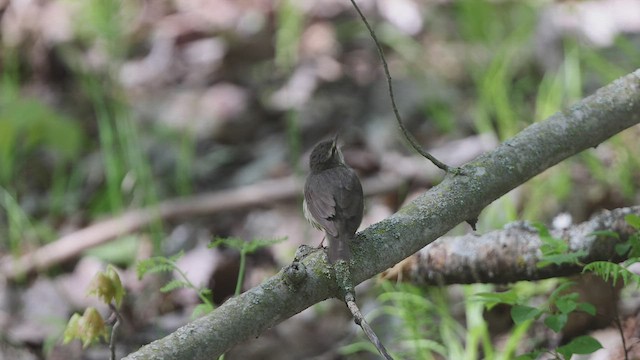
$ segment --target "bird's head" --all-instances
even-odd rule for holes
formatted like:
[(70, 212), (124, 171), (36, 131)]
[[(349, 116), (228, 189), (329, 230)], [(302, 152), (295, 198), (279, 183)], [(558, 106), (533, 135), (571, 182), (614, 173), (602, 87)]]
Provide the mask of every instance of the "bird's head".
[(317, 144), (313, 149), (310, 156), (310, 167), (312, 171), (320, 171), (339, 166), (344, 165), (344, 161), (342, 153), (337, 146), (337, 135), (332, 139), (323, 141)]

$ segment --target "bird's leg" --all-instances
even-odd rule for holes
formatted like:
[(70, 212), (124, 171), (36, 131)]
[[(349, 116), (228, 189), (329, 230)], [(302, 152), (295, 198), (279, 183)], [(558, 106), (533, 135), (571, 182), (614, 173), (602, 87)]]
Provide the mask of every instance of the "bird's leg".
[(318, 244), (318, 249), (323, 248), (324, 246), (324, 242), (326, 238), (326, 234), (325, 234), (322, 239), (319, 245)]

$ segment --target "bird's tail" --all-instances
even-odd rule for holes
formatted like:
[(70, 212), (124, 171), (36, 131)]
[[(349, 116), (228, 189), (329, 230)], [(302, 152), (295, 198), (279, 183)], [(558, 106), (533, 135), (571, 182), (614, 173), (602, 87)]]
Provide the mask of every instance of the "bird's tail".
[(327, 234), (328, 242), (328, 259), (331, 264), (335, 263), (339, 259), (349, 262), (351, 254), (349, 246), (349, 239), (344, 236), (342, 237), (333, 237)]

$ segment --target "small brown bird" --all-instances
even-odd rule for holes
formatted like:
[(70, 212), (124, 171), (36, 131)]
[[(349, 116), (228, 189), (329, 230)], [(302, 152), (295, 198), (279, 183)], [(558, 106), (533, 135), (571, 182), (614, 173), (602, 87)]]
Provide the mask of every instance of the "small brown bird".
[(326, 140), (319, 143), (314, 147), (310, 156), (310, 165), (311, 171), (305, 183), (303, 208), (305, 217), (315, 227), (324, 231), (328, 240), (328, 258), (330, 263), (334, 263), (339, 259), (349, 262), (350, 254), (349, 243), (353, 238), (361, 222), (363, 214), (363, 190), (358, 177), (354, 171), (344, 163), (343, 155), (337, 145), (337, 135), (331, 140)]

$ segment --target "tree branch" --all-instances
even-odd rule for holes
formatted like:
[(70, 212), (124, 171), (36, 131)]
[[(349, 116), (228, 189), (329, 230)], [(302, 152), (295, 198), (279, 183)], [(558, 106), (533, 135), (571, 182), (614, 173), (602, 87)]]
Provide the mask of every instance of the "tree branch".
[[(351, 270), (353, 281), (357, 284), (397, 263), (433, 241), (461, 222), (476, 217), (489, 204), (509, 191), (550, 167), (571, 156), (599, 144), (615, 134), (640, 122), (640, 69), (605, 87), (568, 109), (555, 114), (545, 121), (533, 124), (495, 149), (462, 166), (462, 175), (448, 174), (443, 182), (428, 191), (387, 219), (371, 226), (358, 234), (351, 246), (352, 253)], [(316, 252), (280, 272), (257, 287), (229, 300), (213, 312), (181, 328), (164, 338), (154, 342), (129, 355), (126, 359), (140, 359), (163, 358), (196, 360), (215, 358), (236, 344), (257, 336), (265, 330), (318, 302), (328, 298), (336, 293), (336, 283), (326, 265), (323, 252)]]
[[(404, 260), (385, 274), (386, 278), (432, 285), (481, 283), (507, 283), (524, 280), (535, 280), (576, 274), (582, 272), (582, 267), (575, 264), (550, 265), (540, 268), (536, 265), (543, 259), (540, 250), (542, 242), (536, 229), (523, 222), (508, 225), (502, 230), (493, 231), (479, 236), (471, 233), (462, 236), (441, 238), (428, 245), (417, 253)], [(625, 222), (624, 216), (628, 214), (640, 215), (640, 206), (601, 212), (589, 220), (565, 230), (554, 230), (549, 232), (551, 236), (565, 241), (569, 246), (569, 253), (584, 252), (588, 254), (580, 259), (584, 264), (596, 261), (621, 261), (627, 258), (615, 253), (615, 246), (628, 240), (629, 236), (637, 231)], [(594, 231), (612, 230), (620, 235), (620, 239), (604, 236), (593, 236)]]

